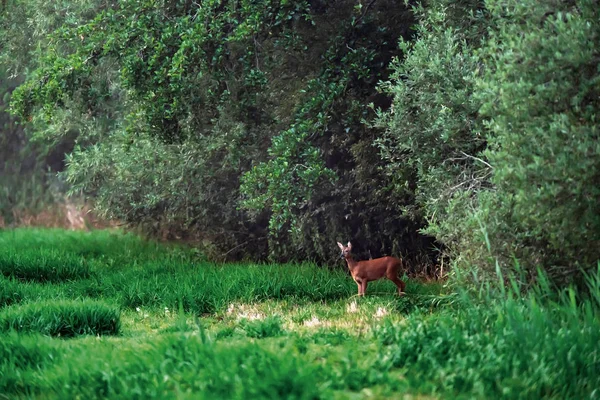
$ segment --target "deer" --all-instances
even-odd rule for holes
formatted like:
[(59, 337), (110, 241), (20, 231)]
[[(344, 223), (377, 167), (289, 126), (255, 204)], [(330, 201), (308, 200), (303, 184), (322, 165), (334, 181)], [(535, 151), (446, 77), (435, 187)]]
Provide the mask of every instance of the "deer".
[(364, 296), (366, 291), (368, 282), (378, 280), (385, 277), (393, 282), (398, 287), (398, 295), (403, 296), (406, 284), (398, 278), (398, 271), (402, 266), (402, 261), (397, 258), (389, 256), (373, 259), (361, 261), (355, 261), (351, 254), (352, 245), (349, 241), (347, 246), (343, 246), (340, 242), (336, 242), (341, 250), (341, 258), (345, 259), (352, 277), (358, 286), (358, 296)]

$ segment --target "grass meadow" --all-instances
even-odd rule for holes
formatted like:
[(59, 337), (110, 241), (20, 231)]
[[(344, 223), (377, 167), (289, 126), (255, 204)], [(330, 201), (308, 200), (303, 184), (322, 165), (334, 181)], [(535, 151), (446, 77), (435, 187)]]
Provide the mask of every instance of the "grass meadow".
[(509, 283), (495, 292), (485, 288), (461, 292), (436, 284), (407, 279), (407, 296), (396, 297), (394, 284), (384, 281), (371, 283), (364, 299), (356, 297), (356, 286), (341, 264), (329, 269), (310, 265), (212, 264), (191, 249), (145, 241), (133, 235), (112, 231), (74, 232), (59, 230), (16, 229), (0, 231), (0, 399), (204, 399), (335, 399), (558, 398), (600, 398), (600, 274), (588, 275), (586, 292), (567, 287), (553, 290), (541, 277), (539, 287), (522, 296)]

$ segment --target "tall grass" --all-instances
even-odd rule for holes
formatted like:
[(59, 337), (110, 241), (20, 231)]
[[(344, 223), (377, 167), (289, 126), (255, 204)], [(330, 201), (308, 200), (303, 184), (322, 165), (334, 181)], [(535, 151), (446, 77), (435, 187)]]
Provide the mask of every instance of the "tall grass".
[(256, 338), (260, 338), (273, 337), (280, 336), (283, 332), (282, 325), (282, 321), (280, 317), (276, 316), (269, 316), (264, 319), (252, 320), (242, 320), (241, 325), (243, 329), (248, 337)]
[[(198, 336), (188, 336), (180, 334), (169, 334), (151, 342), (144, 340), (139, 343), (126, 346), (115, 346), (105, 341), (95, 341), (94, 347), (86, 343), (54, 344), (43, 339), (37, 342), (28, 338), (9, 337), (7, 342), (18, 351), (6, 351), (7, 358), (0, 363), (0, 390), (4, 393), (26, 393), (34, 397), (42, 395), (57, 398), (110, 398), (171, 399), (175, 398), (204, 399), (276, 399), (280, 398), (301, 399), (315, 399), (320, 397), (319, 376), (322, 368), (295, 357), (291, 348), (272, 348), (251, 343), (208, 343)], [(10, 367), (19, 369), (20, 376), (11, 372)], [(55, 355), (56, 359), (48, 362)]]
[[(369, 333), (357, 335), (350, 330), (325, 328), (305, 333), (283, 330), (277, 318), (244, 322), (241, 327), (253, 341), (249, 342), (238, 336), (207, 335), (202, 332), (164, 334), (157, 338), (140, 339), (117, 345), (105, 340), (61, 344), (10, 337), (18, 351), (3, 365), (7, 372), (0, 380), (0, 389), (10, 393), (26, 393), (34, 397), (41, 393), (61, 398), (225, 398), (229, 399), (306, 398), (332, 399), (358, 397), (395, 398), (407, 395), (440, 398), (497, 398), (520, 399), (559, 398), (592, 398), (600, 384), (599, 363), (600, 320), (597, 314), (599, 304), (591, 297), (578, 299), (574, 292), (568, 290), (557, 303), (541, 305), (534, 294), (524, 299), (510, 298), (505, 301), (473, 299), (457, 308), (441, 310), (434, 314), (417, 312), (400, 324), (385, 320)], [(7, 371), (9, 367), (19, 369), (19, 375)]]
[(124, 272), (122, 280), (111, 282), (115, 295), (123, 306), (132, 308), (140, 306), (176, 306), (180, 300), (185, 310), (203, 314), (223, 310), (232, 302), (256, 302), (271, 299), (294, 299), (306, 301), (323, 301), (347, 297), (355, 290), (351, 280), (343, 273), (335, 273), (310, 265), (289, 266), (271, 265), (230, 265), (226, 266), (190, 265), (178, 270), (165, 270), (146, 264), (147, 269), (134, 274)]
[(34, 381), (35, 371), (43, 371), (59, 362), (63, 353), (61, 343), (55, 343), (48, 338), (37, 335), (18, 335), (14, 332), (0, 336), (0, 397), (10, 398), (17, 397), (16, 394), (22, 395), (31, 395), (35, 390), (30, 383)]
[[(394, 297), (394, 285), (386, 281), (373, 284), (366, 299), (354, 298), (356, 287), (344, 269), (333, 271), (310, 265), (213, 265), (182, 248), (158, 246), (129, 235), (101, 232), (79, 234), (57, 231), (22, 230), (0, 233), (0, 243), (23, 260), (35, 260), (36, 254), (55, 255), (54, 263), (72, 258), (88, 267), (88, 273), (65, 275), (65, 279), (24, 279), (24, 273), (10, 272), (0, 277), (0, 332), (0, 355), (0, 393), (16, 397), (87, 398), (256, 398), (397, 398), (406, 395), (439, 398), (594, 398), (600, 385), (600, 270), (587, 276), (587, 290), (551, 287), (541, 274), (536, 287), (525, 295), (514, 281), (500, 276), (498, 288), (441, 296), (439, 285), (424, 285), (409, 279), (406, 297)], [(179, 310), (175, 326), (156, 325), (155, 332), (137, 336), (130, 332), (114, 339), (81, 336), (67, 342), (35, 334), (68, 336), (119, 332), (119, 309)], [(224, 311), (234, 303), (241, 311), (263, 304), (284, 304), (294, 315), (261, 313), (255, 320)], [(367, 313), (373, 322), (371, 329), (356, 326)], [(386, 309), (382, 317), (372, 317), (379, 306)], [(140, 321), (144, 313), (124, 311)], [(47, 262), (48, 276), (59, 270)], [(321, 320), (317, 328), (309, 327), (314, 318)]]
[[(255, 302), (271, 299), (295, 299), (299, 301), (323, 301), (349, 297), (357, 290), (350, 278), (341, 272), (331, 272), (313, 265), (293, 266), (267, 265), (241, 265), (219, 266), (204, 264), (180, 264), (176, 266), (167, 267), (167, 262), (145, 262), (134, 266), (130, 265), (118, 270), (106, 271), (78, 281), (58, 282), (53, 284), (37, 285), (33, 282), (21, 282), (16, 279), (3, 279), (7, 284), (0, 289), (0, 305), (47, 298), (56, 299), (83, 298), (94, 298), (109, 299), (127, 308), (147, 307), (161, 309), (165, 307), (174, 308), (181, 302), (185, 311), (193, 312), (200, 315), (226, 309), (231, 302)], [(388, 285), (389, 292), (393, 293), (392, 287)]]
[[(413, 317), (402, 327), (389, 324), (377, 328), (373, 333), (384, 349), (379, 360), (387, 368), (398, 368), (405, 371), (410, 384), (430, 393), (446, 393), (452, 396), (467, 394), (481, 398), (586, 398), (595, 393), (600, 386), (600, 299), (599, 272), (588, 277), (588, 292), (579, 293), (572, 287), (564, 289), (540, 286), (523, 297), (516, 286), (502, 288), (503, 299), (485, 290), (483, 298), (464, 297), (460, 308), (430, 317)], [(547, 282), (542, 275), (540, 282)]]
[(0, 231), (0, 248), (4, 250), (18, 253), (44, 251), (60, 251), (60, 254), (65, 254), (84, 257), (88, 259), (102, 259), (109, 263), (115, 264), (166, 257), (167, 255), (172, 258), (188, 258), (193, 253), (178, 251), (179, 248), (174, 246), (168, 247), (155, 242), (145, 240), (135, 235), (114, 230), (96, 230), (88, 232), (80, 231), (68, 231), (60, 229), (47, 229), (24, 228)]
[[(8, 289), (0, 291), (0, 303), (4, 305), (47, 297), (55, 299), (90, 298), (110, 299), (123, 307), (134, 309), (138, 307), (173, 308), (182, 303), (185, 311), (203, 314), (224, 310), (232, 301), (255, 302), (270, 299), (294, 299), (305, 301), (323, 301), (351, 296), (356, 290), (355, 285), (344, 271), (331, 271), (311, 265), (251, 265), (245, 264), (221, 266), (208, 263), (195, 257), (194, 253), (178, 247), (166, 247), (142, 240), (135, 236), (100, 231), (88, 233), (76, 233), (57, 230), (20, 230), (0, 232), (0, 270), (8, 279)], [(35, 282), (46, 283), (41, 290), (27, 290)], [(388, 284), (390, 293), (394, 292)]]
[(39, 249), (17, 252), (3, 247), (0, 251), (0, 273), (8, 277), (13, 277), (21, 280), (43, 282), (56, 282), (80, 279), (89, 277), (91, 273), (89, 264), (81, 257), (53, 249)]
[(8, 332), (12, 331), (30, 333), (34, 332), (57, 337), (72, 337), (80, 335), (115, 335), (119, 333), (120, 327), (120, 313), (117, 308), (100, 302), (89, 301), (61, 301), (37, 303), (30, 303), (20, 306), (14, 306), (6, 308), (0, 312), (0, 332)]
[[(57, 200), (53, 192), (48, 188), (49, 184), (41, 168), (28, 172), (21, 171), (17, 174), (7, 172), (14, 170), (7, 160), (0, 160), (6, 163), (0, 176), (0, 219), (4, 219), (7, 223), (20, 222), (18, 212), (26, 210), (33, 215), (41, 211), (46, 207), (56, 204)], [(16, 216), (17, 221), (14, 220)]]

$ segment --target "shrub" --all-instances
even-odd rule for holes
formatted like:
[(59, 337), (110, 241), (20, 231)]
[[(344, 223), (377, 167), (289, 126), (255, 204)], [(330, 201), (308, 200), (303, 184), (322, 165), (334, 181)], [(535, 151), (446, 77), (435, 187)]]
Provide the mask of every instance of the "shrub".
[(394, 191), (414, 196), (414, 206), (406, 209), (426, 218), (429, 224), (425, 231), (434, 235), (449, 248), (462, 267), (474, 265), (488, 277), (495, 276), (497, 263), (501, 270), (513, 268), (515, 256), (531, 278), (539, 265), (544, 267), (553, 281), (579, 275), (580, 268), (593, 267), (600, 256), (600, 174), (600, 155), (597, 111), (600, 107), (600, 73), (597, 69), (600, 44), (600, 9), (593, 0), (578, 2), (512, 1), (462, 2), (452, 5), (444, 0), (436, 0), (420, 11), (421, 21), (418, 40), (410, 44), (402, 43), (407, 57), (392, 64), (395, 73), (382, 89), (394, 96), (392, 109), (380, 113), (376, 125), (385, 130), (378, 142), (387, 170), (394, 178)]
[(392, 108), (378, 111), (374, 126), (382, 131), (375, 143), (378, 147), (384, 170), (391, 181), (390, 187), (395, 196), (411, 198), (402, 209), (406, 215), (427, 221), (424, 232), (434, 236), (452, 256), (458, 256), (472, 237), (472, 227), (467, 223), (470, 209), (477, 205), (477, 193), (489, 186), (490, 168), (480, 154), (486, 147), (486, 139), (481, 133), (483, 127), (478, 116), (480, 101), (472, 96), (479, 61), (474, 52), (489, 23), (482, 2), (478, 0), (454, 2), (436, 0), (427, 3), (427, 7), (414, 7), (419, 19), (416, 41), (400, 40), (400, 46), (405, 58), (397, 58), (391, 64), (392, 76), (379, 86), (382, 91), (392, 97)]
[[(374, 255), (404, 252), (406, 256), (429, 254), (430, 241), (417, 233), (420, 223), (405, 218), (400, 210), (406, 199), (390, 193), (389, 180), (381, 171), (371, 144), (377, 133), (366, 128), (361, 121), (369, 115), (365, 103), (373, 99), (384, 105), (388, 101), (376, 93), (376, 81), (386, 78), (389, 59), (398, 52), (397, 38), (410, 36), (414, 16), (403, 2), (391, 0), (372, 2), (365, 6), (352, 2), (267, 1), (243, 5), (229, 1), (221, 3), (175, 2), (142, 3), (128, 0), (109, 5), (93, 0), (66, 6), (70, 18), (37, 12), (48, 9), (34, 2), (25, 9), (35, 15), (27, 19), (10, 4), (6, 8), (11, 21), (29, 21), (44, 37), (31, 59), (31, 70), (11, 96), (12, 111), (33, 127), (34, 136), (46, 143), (64, 143), (67, 154), (63, 176), (72, 193), (91, 195), (99, 215), (113, 218), (157, 237), (192, 240), (212, 259), (264, 259), (269, 255), (281, 262), (303, 260), (332, 261), (335, 257), (331, 236), (353, 238)], [(24, 55), (12, 48), (16, 42), (31, 45), (30, 35), (7, 35), (7, 51), (0, 53), (0, 60)], [(38, 24), (50, 16), (58, 24)], [(140, 23), (123, 23), (132, 18)]]
[(496, 27), (480, 52), (480, 58), (487, 67), (477, 81), (476, 96), (482, 103), (481, 112), (486, 121), (489, 145), (486, 155), (494, 169), (492, 180), (497, 190), (482, 197), (480, 217), (488, 232), (492, 253), (507, 267), (511, 266), (513, 254), (523, 260), (524, 267), (534, 273), (537, 266), (542, 265), (555, 280), (578, 274), (580, 267), (593, 267), (600, 256), (600, 158), (598, 112), (600, 108), (600, 71), (597, 66), (600, 55), (600, 9), (597, 2), (590, 0), (578, 1), (575, 7), (570, 2), (558, 3), (535, 0), (515, 1), (491, 1), (487, 3)]
[(0, 312), (0, 332), (12, 331), (23, 332), (36, 332), (46, 335), (64, 337), (72, 337), (80, 335), (117, 335), (120, 330), (120, 311), (115, 307), (99, 302), (89, 301), (59, 301), (36, 303), (29, 303), (22, 305), (9, 307)]

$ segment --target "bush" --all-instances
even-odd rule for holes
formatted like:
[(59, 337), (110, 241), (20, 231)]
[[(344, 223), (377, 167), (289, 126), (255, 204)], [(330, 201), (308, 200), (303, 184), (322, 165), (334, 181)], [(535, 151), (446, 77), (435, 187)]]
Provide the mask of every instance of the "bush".
[(102, 302), (89, 301), (57, 301), (37, 303), (31, 303), (6, 308), (0, 314), (0, 332), (16, 331), (21, 332), (36, 332), (46, 335), (62, 337), (72, 337), (82, 335), (118, 335), (120, 330), (120, 311), (115, 307)]
[[(235, 0), (201, 5), (197, 2), (150, 3), (128, 0), (107, 6), (91, 0), (66, 5), (70, 18), (56, 18), (59, 27), (44, 25), (37, 31), (50, 34), (33, 58), (29, 74), (11, 96), (11, 109), (26, 123), (31, 122), (35, 138), (67, 145), (66, 167), (62, 176), (73, 193), (90, 195), (101, 216), (113, 218), (156, 237), (191, 240), (213, 260), (246, 259), (280, 261), (333, 261), (336, 254), (333, 237), (353, 239), (376, 256), (402, 253), (409, 258), (422, 258), (413, 264), (424, 269), (430, 265), (431, 239), (421, 237), (417, 231), (422, 221), (411, 221), (400, 212), (407, 198), (390, 193), (389, 178), (382, 174), (371, 144), (377, 134), (362, 124), (369, 112), (364, 104), (373, 99), (384, 105), (388, 101), (375, 92), (378, 79), (385, 79), (390, 58), (399, 53), (396, 43), (399, 36), (409, 38), (414, 18), (404, 2), (388, 0), (361, 5), (353, 2), (266, 1), (239, 6)], [(9, 37), (7, 43), (27, 43), (21, 36)], [(47, 17), (34, 12), (33, 26)], [(10, 3), (6, 12), (22, 19)], [(35, 2), (30, 6), (34, 11), (47, 9)], [(141, 22), (131, 25), (123, 22), (132, 19)]]
[(450, 2), (443, 0), (429, 1), (426, 8), (416, 7), (414, 12), (420, 17), (416, 40), (399, 42), (405, 58), (396, 58), (391, 64), (392, 74), (389, 80), (381, 84), (380, 89), (392, 97), (392, 106), (387, 110), (379, 110), (373, 126), (383, 131), (376, 143), (383, 161), (382, 165), (391, 182), (391, 188), (395, 195), (411, 198), (402, 209), (408, 216), (429, 222), (422, 231), (435, 237), (452, 256), (458, 256), (466, 240), (472, 237), (471, 228), (465, 224), (470, 208), (477, 205), (477, 193), (489, 186), (490, 169), (480, 154), (487, 147), (485, 138), (481, 133), (482, 125), (477, 113), (481, 103), (472, 96), (479, 61), (474, 52), (489, 23), (481, 1)]
[(496, 27), (481, 51), (480, 58), (486, 64), (485, 72), (477, 80), (476, 95), (482, 102), (481, 112), (486, 120), (489, 145), (486, 155), (494, 169), (492, 180), (496, 187), (495, 191), (482, 197), (480, 217), (486, 227), (494, 255), (500, 258), (504, 266), (511, 266), (513, 254), (523, 260), (524, 267), (533, 272), (541, 264), (554, 280), (579, 274), (579, 268), (593, 267), (600, 256), (600, 158), (598, 112), (600, 108), (600, 71), (597, 66), (600, 55), (600, 9), (597, 2), (589, 0), (579, 1), (575, 8), (568, 2), (555, 4), (537, 0), (515, 1), (488, 1), (488, 5)]
[(513, 268), (515, 256), (531, 279), (535, 277), (536, 268), (543, 266), (553, 281), (579, 275), (580, 268), (593, 267), (600, 256), (600, 174), (600, 155), (597, 111), (600, 106), (600, 73), (597, 69), (600, 44), (600, 10), (595, 1), (553, 3), (539, 0), (507, 1), (466, 2), (451, 5), (443, 0), (438, 0), (419, 10), (421, 21), (418, 39), (411, 44), (402, 43), (407, 57), (393, 64), (394, 74), (382, 89), (394, 96), (392, 109), (380, 113), (376, 125), (385, 130), (378, 142), (387, 170), (394, 178), (394, 191), (415, 196), (414, 206), (406, 209), (427, 219), (429, 224), (425, 230), (442, 242), (463, 268), (475, 266), (487, 277), (495, 276), (497, 264), (502, 270)]

